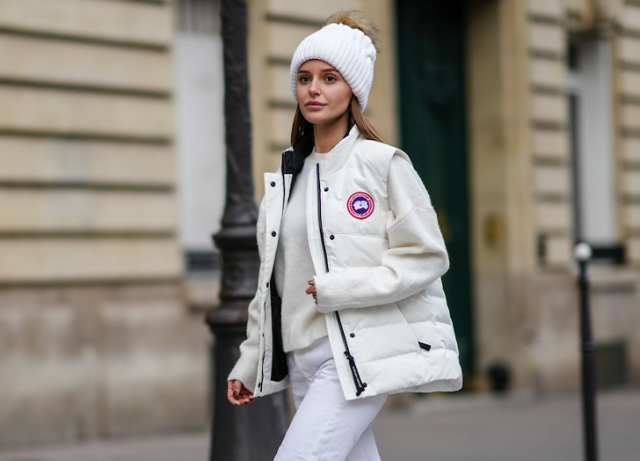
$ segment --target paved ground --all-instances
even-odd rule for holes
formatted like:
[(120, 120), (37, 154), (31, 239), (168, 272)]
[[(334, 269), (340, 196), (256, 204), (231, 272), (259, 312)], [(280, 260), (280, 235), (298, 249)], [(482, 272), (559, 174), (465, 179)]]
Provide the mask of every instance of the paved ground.
[[(409, 412), (388, 412), (380, 415), (373, 426), (383, 461), (578, 461), (583, 459), (581, 432), (580, 403), (577, 395), (567, 395), (539, 398), (523, 395), (499, 399), (486, 396), (455, 395), (446, 397), (432, 397), (418, 401)], [(145, 439), (92, 443), (78, 446), (56, 447), (0, 453), (0, 461), (206, 461), (208, 453), (208, 434), (195, 434), (164, 436)], [(640, 390), (600, 394), (598, 402), (600, 461), (637, 461), (640, 457)]]
[[(374, 427), (383, 461), (460, 461), (464, 460), (483, 461), (578, 461), (583, 459), (582, 444), (582, 426), (580, 401), (577, 395), (536, 399), (532, 397), (519, 397), (501, 400), (484, 397), (469, 398), (465, 396), (458, 402), (423, 402), (407, 417), (391, 414), (377, 420)], [(640, 392), (601, 394), (598, 403), (599, 436), (601, 461), (638, 461), (640, 457)]]

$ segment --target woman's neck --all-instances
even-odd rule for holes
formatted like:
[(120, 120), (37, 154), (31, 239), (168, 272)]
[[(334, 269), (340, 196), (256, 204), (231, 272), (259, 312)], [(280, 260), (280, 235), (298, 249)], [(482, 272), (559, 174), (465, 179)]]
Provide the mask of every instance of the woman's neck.
[(348, 128), (348, 112), (345, 115), (338, 118), (332, 123), (320, 125), (314, 125), (314, 136), (316, 153), (328, 153), (343, 139)]

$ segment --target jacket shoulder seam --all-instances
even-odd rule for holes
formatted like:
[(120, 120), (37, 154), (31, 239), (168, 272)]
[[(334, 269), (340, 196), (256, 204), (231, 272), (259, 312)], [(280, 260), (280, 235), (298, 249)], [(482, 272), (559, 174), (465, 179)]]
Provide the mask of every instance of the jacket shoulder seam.
[(402, 217), (396, 219), (393, 223), (388, 229), (389, 230), (393, 229), (413, 214), (414, 211), (418, 210), (433, 211), (433, 207), (413, 206), (411, 209), (406, 212), (405, 213)]

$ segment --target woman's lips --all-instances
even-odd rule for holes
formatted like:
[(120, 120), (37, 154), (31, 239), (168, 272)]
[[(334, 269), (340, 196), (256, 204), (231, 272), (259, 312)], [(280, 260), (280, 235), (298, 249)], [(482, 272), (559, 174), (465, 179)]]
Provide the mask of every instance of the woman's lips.
[(325, 106), (327, 104), (316, 101), (310, 101), (305, 104), (307, 107), (316, 108), (320, 108)]

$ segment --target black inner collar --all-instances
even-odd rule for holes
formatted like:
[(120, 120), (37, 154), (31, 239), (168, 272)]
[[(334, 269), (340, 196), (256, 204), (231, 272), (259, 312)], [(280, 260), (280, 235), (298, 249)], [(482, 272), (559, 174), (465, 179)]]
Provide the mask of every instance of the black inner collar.
[[(292, 174), (294, 180), (298, 173), (302, 170), (305, 160), (311, 153), (315, 145), (315, 141), (312, 128), (311, 130), (299, 137), (295, 144), (293, 146), (293, 150), (287, 151), (284, 154), (282, 169), (284, 174)], [(343, 138), (343, 139), (348, 136), (353, 126), (352, 120), (349, 120), (348, 128)]]

